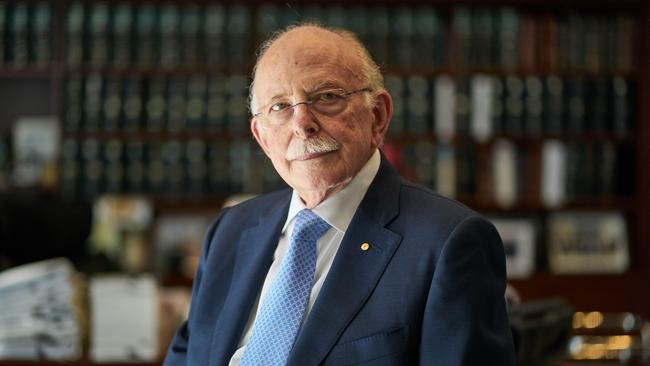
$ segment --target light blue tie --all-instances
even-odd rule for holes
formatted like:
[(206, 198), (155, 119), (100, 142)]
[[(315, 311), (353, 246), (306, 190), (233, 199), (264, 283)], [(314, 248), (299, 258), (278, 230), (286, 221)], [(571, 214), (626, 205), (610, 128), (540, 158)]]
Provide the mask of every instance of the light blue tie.
[(304, 317), (313, 283), (317, 254), (317, 241), (331, 226), (307, 208), (298, 213), (288, 248), (276, 276), (264, 298), (243, 356), (240, 362), (241, 366), (274, 366), (285, 365)]

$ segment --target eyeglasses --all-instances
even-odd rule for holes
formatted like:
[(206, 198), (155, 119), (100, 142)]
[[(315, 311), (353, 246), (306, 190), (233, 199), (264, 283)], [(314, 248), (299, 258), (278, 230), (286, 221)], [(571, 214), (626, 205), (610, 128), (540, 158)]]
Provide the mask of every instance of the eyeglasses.
[(255, 117), (262, 116), (267, 123), (272, 126), (280, 126), (285, 124), (292, 118), (297, 106), (303, 104), (310, 108), (312, 112), (315, 112), (321, 115), (331, 117), (343, 112), (347, 108), (349, 101), (349, 97), (360, 92), (371, 92), (370, 88), (367, 87), (351, 91), (346, 91), (342, 89), (331, 89), (318, 92), (309, 96), (306, 101), (291, 104), (288, 100), (282, 100), (276, 101), (268, 106), (263, 107), (261, 111), (252, 115)]

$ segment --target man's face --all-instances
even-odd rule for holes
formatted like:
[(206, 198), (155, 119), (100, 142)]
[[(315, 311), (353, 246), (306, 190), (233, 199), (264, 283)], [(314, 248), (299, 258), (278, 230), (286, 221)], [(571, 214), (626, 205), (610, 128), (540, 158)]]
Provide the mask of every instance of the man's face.
[[(379, 93), (377, 107), (368, 103), (370, 91), (356, 93), (347, 97), (347, 106), (339, 113), (329, 116), (318, 113), (310, 106), (303, 104), (294, 107), (286, 123), (279, 125), (271, 125), (265, 113), (251, 120), (252, 132), (282, 178), (304, 198), (305, 194), (321, 192), (321, 200), (343, 188), (363, 166), (380, 143), (384, 133), (390, 113), (381, 113), (385, 103), (390, 104), (390, 98), (386, 92)], [(351, 48), (336, 35), (316, 28), (302, 29), (298, 28), (284, 35), (269, 48), (257, 68), (254, 87), (258, 110), (253, 112), (266, 112), (271, 104), (282, 100), (292, 104), (306, 101), (320, 92), (339, 89), (351, 91), (367, 87), (359, 76), (360, 64)], [(312, 144), (315, 140), (321, 144)]]

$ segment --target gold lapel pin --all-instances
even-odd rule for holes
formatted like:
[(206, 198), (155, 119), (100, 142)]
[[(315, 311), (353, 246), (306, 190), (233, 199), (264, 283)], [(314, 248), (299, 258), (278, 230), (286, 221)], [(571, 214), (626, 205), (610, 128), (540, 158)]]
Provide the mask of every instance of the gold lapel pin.
[(370, 248), (370, 244), (366, 242), (362, 243), (360, 247), (362, 251), (366, 251)]

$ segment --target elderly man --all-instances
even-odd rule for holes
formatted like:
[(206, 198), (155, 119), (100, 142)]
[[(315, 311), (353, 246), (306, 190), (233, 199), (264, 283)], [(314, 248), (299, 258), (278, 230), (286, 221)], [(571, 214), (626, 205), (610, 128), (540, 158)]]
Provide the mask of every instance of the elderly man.
[(376, 64), (353, 33), (304, 24), (281, 32), (262, 46), (251, 87), (252, 133), (283, 179), (294, 189), (264, 195), (222, 211), (208, 231), (194, 287), (189, 318), (177, 333), (166, 356), (165, 365), (419, 365), (514, 365), (514, 353), (504, 299), (505, 269), (502, 243), (494, 227), (474, 211), (412, 183), (402, 180), (379, 151), (392, 113), (392, 101)]

